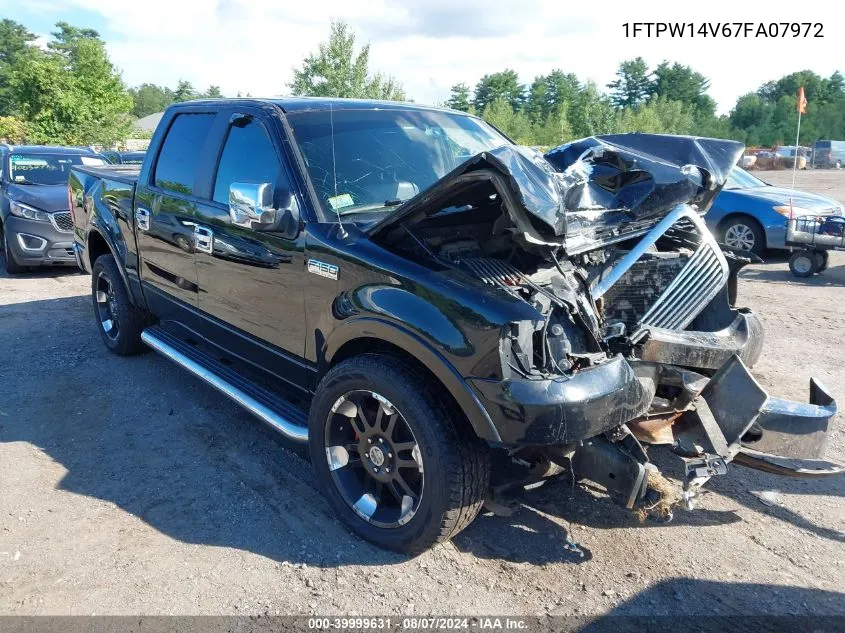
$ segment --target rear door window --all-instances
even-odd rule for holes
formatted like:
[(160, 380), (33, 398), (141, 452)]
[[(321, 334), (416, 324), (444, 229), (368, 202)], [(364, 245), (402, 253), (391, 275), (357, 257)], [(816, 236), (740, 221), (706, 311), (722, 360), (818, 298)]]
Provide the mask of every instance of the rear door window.
[(228, 204), (230, 184), (234, 182), (255, 183), (269, 183), (274, 191), (281, 171), (281, 164), (271, 140), (262, 124), (253, 118), (245, 118), (230, 127), (218, 166), (214, 187), (213, 200), (222, 204)]
[(194, 182), (199, 165), (201, 154), (215, 118), (213, 113), (185, 113), (176, 116), (168, 131), (159, 154), (155, 170), (155, 185), (172, 192), (189, 195), (193, 192)]

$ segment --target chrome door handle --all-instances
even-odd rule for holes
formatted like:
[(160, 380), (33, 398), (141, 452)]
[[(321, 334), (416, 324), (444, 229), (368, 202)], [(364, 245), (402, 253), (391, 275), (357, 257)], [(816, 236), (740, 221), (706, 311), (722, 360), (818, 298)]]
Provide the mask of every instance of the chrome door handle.
[(150, 211), (144, 208), (138, 207), (135, 212), (136, 223), (138, 230), (144, 231), (148, 231), (150, 227)]
[(210, 254), (213, 252), (213, 234), (212, 230), (206, 227), (198, 225), (194, 225), (194, 237), (196, 250)]

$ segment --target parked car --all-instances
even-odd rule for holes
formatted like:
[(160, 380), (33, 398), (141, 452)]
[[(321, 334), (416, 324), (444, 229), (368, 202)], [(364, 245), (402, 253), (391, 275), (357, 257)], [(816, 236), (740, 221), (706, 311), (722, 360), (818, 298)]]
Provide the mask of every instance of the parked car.
[(72, 247), (73, 226), (67, 194), (67, 184), (71, 165), (101, 165), (105, 162), (92, 150), (81, 148), (0, 145), (0, 225), (6, 268), (9, 273), (21, 273), (31, 266), (76, 265)]
[(759, 256), (767, 249), (785, 249), (786, 225), (791, 212), (794, 216), (842, 214), (843, 206), (835, 200), (815, 194), (773, 186), (738, 167), (734, 166), (721, 193), (717, 196), (705, 217), (707, 225), (719, 241), (730, 247), (750, 251)]
[(128, 151), (120, 152), (112, 150), (105, 150), (101, 152), (101, 154), (109, 164), (134, 164), (139, 165), (143, 163), (145, 151)]
[[(691, 505), (698, 488), (713, 475), (725, 473), (728, 461), (783, 474), (823, 476), (844, 470), (817, 459), (836, 404), (823, 387), (813, 382), (810, 406), (768, 397), (748, 371), (760, 354), (762, 329), (754, 313), (732, 307), (737, 270), (747, 261), (722, 252), (700, 219), (743, 150), (735, 141), (637, 134), (585, 139), (542, 154), (513, 144), (482, 120), (465, 113), (394, 102), (290, 98), (269, 100), (211, 100), (174, 104), (164, 113), (139, 173), (114, 167), (75, 167), (70, 180), (78, 264), (92, 274), (92, 305), (103, 342), (115, 354), (134, 354), (146, 344), (231, 398), (291, 440), (307, 443), (317, 481), (339, 517), (357, 534), (383, 547), (417, 554), (468, 526), (487, 499), (493, 504), (507, 487), (521, 487), (567, 471), (598, 483), (627, 508), (666, 514), (672, 501), (661, 499), (643, 443), (672, 443), (686, 458), (684, 497)], [(190, 237), (194, 247), (186, 249), (175, 236)]]
[(845, 163), (845, 141), (827, 140), (821, 140), (814, 143), (812, 158), (812, 164), (814, 168), (841, 168)]

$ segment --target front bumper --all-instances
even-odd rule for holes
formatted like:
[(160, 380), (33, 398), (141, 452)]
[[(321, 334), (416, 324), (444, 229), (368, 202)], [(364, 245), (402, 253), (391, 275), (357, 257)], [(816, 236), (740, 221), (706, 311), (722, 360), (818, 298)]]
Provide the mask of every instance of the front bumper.
[(711, 416), (717, 426), (704, 424), (690, 431), (683, 441), (714, 447), (714, 452), (728, 461), (764, 471), (799, 477), (818, 477), (845, 472), (845, 467), (823, 460), (829, 431), (838, 409), (834, 399), (822, 384), (814, 379), (810, 381), (809, 404), (801, 403), (770, 396), (757, 382), (739, 358), (734, 356), (713, 377), (702, 391), (695, 414), (698, 418)]
[(468, 379), (468, 383), (481, 401), (498, 431), (501, 441), (506, 444), (563, 444), (586, 439), (601, 434), (646, 413), (654, 396), (655, 379), (649, 367), (642, 367), (643, 375), (639, 375), (622, 356), (616, 356), (603, 364), (582, 370), (569, 377), (561, 377), (545, 380), (518, 379), (498, 381), (481, 379)]
[(72, 249), (73, 237), (72, 232), (61, 232), (48, 222), (38, 221), (8, 215), (5, 220), (5, 229), (7, 233), (7, 244), (19, 264), (25, 266), (76, 265), (76, 260)]
[(761, 354), (764, 338), (763, 327), (758, 317), (752, 312), (738, 310), (732, 323), (726, 328), (713, 332), (681, 331), (656, 328), (649, 328), (650, 335), (642, 346), (639, 355), (641, 360), (658, 363), (688, 367), (705, 370), (716, 370), (723, 366), (732, 356), (737, 355), (747, 366), (753, 366)]

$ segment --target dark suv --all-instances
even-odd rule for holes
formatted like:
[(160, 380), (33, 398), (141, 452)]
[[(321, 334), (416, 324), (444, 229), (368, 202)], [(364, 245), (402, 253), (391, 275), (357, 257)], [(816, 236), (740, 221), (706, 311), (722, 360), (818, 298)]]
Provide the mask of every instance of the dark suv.
[(105, 163), (95, 152), (86, 149), (45, 146), (19, 146), (1, 145), (0, 150), (0, 225), (7, 272), (12, 273), (24, 272), (28, 266), (57, 265), (76, 265), (72, 247), (73, 224), (67, 196), (67, 182), (72, 165), (101, 165)]

